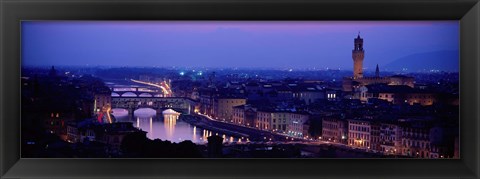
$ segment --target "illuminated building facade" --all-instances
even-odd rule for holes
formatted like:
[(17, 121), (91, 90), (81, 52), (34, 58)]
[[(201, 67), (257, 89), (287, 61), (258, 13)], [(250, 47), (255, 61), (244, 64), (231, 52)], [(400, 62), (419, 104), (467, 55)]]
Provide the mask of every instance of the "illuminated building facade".
[(267, 111), (257, 111), (257, 117), (255, 121), (255, 127), (261, 129), (266, 130), (270, 129), (271, 125), (272, 117), (272, 113)]
[(107, 112), (111, 107), (112, 100), (111, 95), (111, 93), (98, 93), (100, 94), (95, 94), (95, 98), (94, 96), (95, 102), (94, 106), (95, 110), (94, 113), (103, 112)]
[(291, 136), (298, 137), (304, 137), (304, 125), (309, 119), (309, 114), (305, 113), (288, 111), (276, 110), (272, 110), (258, 109), (255, 122), (255, 127), (264, 130), (269, 130), (277, 132), (286, 133)]
[(247, 104), (248, 105), (242, 105), (233, 107), (233, 115), (232, 117), (233, 123), (251, 127), (251, 126), (255, 126), (255, 122), (257, 113), (257, 109)]
[(288, 127), (288, 133), (290, 136), (299, 137), (303, 137), (307, 135), (307, 134), (304, 133), (304, 125), (309, 119), (309, 115), (305, 113), (291, 112), (293, 113), (289, 113), (290, 121)]
[(368, 85), (360, 87), (356, 89), (353, 97), (363, 102), (367, 102), (371, 99), (375, 98), (376, 99), (384, 100), (394, 104), (398, 104), (407, 103), (411, 105), (415, 104), (419, 104), (424, 106), (431, 105), (439, 101), (438, 94), (428, 91), (414, 88), (404, 85), (396, 85), (376, 84)]
[(401, 127), (395, 124), (386, 123), (382, 123), (380, 126), (380, 146), (382, 150), (385, 154), (393, 154), (398, 155), (396, 154), (401, 154), (402, 131)]
[(348, 137), (348, 130), (347, 125), (348, 127), (347, 121), (339, 119), (332, 117), (326, 117), (322, 119), (322, 139), (328, 141), (336, 142), (341, 143), (347, 143)]
[(235, 98), (228, 97), (224, 98), (219, 98), (216, 100), (215, 115), (219, 120), (223, 120), (232, 122), (233, 120), (232, 115), (233, 117), (233, 107), (242, 105), (246, 104), (246, 99), (244, 98)]
[(436, 152), (436, 151), (431, 144), (429, 134), (430, 132), (428, 128), (410, 127), (404, 127), (403, 129), (402, 148), (402, 155), (421, 158), (439, 158), (439, 156)]
[(215, 114), (216, 109), (215, 108), (215, 97), (217, 92), (215, 88), (200, 88), (199, 91), (199, 99), (200, 105), (199, 112), (206, 115), (210, 116), (214, 116)]
[(348, 145), (353, 146), (351, 147), (366, 149), (370, 149), (371, 141), (371, 137), (370, 133), (371, 129), (371, 125), (369, 121), (363, 120), (348, 120)]
[(274, 131), (279, 132), (283, 132), (287, 131), (290, 118), (288, 117), (292, 117), (293, 114), (288, 113), (284, 112), (275, 112), (277, 113), (272, 113), (272, 125), (271, 129)]

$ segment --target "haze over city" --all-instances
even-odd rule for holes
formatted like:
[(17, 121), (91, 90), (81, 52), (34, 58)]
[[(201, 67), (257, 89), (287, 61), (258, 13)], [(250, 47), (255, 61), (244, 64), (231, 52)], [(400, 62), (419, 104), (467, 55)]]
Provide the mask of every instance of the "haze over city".
[(440, 159), (460, 157), (459, 122), (459, 66), (458, 21), (354, 21), (293, 22), (199, 21), (68, 21), (30, 21), (22, 23), (22, 68), (21, 73), (22, 115), (22, 157), (27, 158), (413, 158)]
[[(457, 21), (327, 21), (279, 22), (215, 21), (85, 21), (22, 21), (22, 65), (27, 66), (140, 66), (173, 67), (227, 67), (250, 68), (314, 68), (351, 69), (352, 58), (351, 54), (353, 38), (359, 33), (365, 40), (365, 70), (374, 70), (378, 63), (381, 68), (407, 55), (447, 51), (458, 55), (459, 45), (459, 35), (459, 27)], [(452, 59), (454, 64), (458, 63), (458, 59)]]

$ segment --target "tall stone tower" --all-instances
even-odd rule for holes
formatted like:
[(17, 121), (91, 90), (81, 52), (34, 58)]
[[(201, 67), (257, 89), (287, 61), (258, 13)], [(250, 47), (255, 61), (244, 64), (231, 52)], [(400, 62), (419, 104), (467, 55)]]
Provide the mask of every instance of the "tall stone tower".
[(363, 65), (364, 55), (363, 44), (363, 40), (360, 36), (360, 32), (357, 37), (357, 38), (354, 39), (354, 48), (352, 51), (352, 56), (354, 63), (353, 75), (354, 79), (362, 78), (363, 76)]

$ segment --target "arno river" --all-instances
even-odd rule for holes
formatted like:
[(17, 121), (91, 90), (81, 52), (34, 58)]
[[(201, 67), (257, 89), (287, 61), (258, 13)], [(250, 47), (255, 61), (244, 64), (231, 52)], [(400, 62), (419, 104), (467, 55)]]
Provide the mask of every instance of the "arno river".
[(147, 108), (142, 108), (135, 111), (134, 114), (133, 119), (129, 119), (127, 110), (123, 109), (113, 109), (113, 114), (119, 122), (132, 122), (134, 126), (139, 128), (147, 132), (147, 137), (151, 139), (155, 139), (168, 140), (174, 142), (180, 142), (186, 140), (190, 140), (195, 143), (201, 144), (207, 142), (207, 137), (211, 135), (217, 135), (222, 136), (226, 141), (224, 142), (238, 142), (239, 139), (235, 137), (229, 136), (213, 131), (206, 130), (189, 124), (179, 119), (169, 116), (157, 116), (155, 110)]
[[(200, 144), (207, 143), (207, 137), (213, 135), (218, 135), (224, 138), (225, 142), (237, 142), (243, 139), (223, 134), (219, 132), (203, 129), (176, 118), (167, 114), (166, 116), (161, 115), (157, 115), (155, 109), (145, 108), (141, 108), (134, 111), (133, 119), (128, 113), (127, 109), (113, 109), (113, 114), (118, 122), (132, 122), (135, 127), (139, 128), (147, 133), (147, 137), (151, 139), (157, 139), (166, 140), (177, 143), (185, 140), (189, 140), (195, 143)], [(123, 85), (127, 87), (131, 86), (134, 87), (145, 86), (141, 84), (135, 84), (127, 80), (107, 80), (106, 83), (108, 86)]]

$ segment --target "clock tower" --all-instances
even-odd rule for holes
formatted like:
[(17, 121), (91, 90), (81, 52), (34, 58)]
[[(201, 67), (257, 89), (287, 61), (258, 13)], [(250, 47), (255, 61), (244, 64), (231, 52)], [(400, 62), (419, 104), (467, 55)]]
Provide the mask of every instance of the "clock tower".
[(354, 64), (353, 74), (353, 78), (355, 79), (362, 78), (363, 76), (363, 63), (364, 57), (363, 40), (360, 36), (360, 32), (357, 37), (357, 38), (354, 39), (354, 48), (352, 51), (352, 56)]

